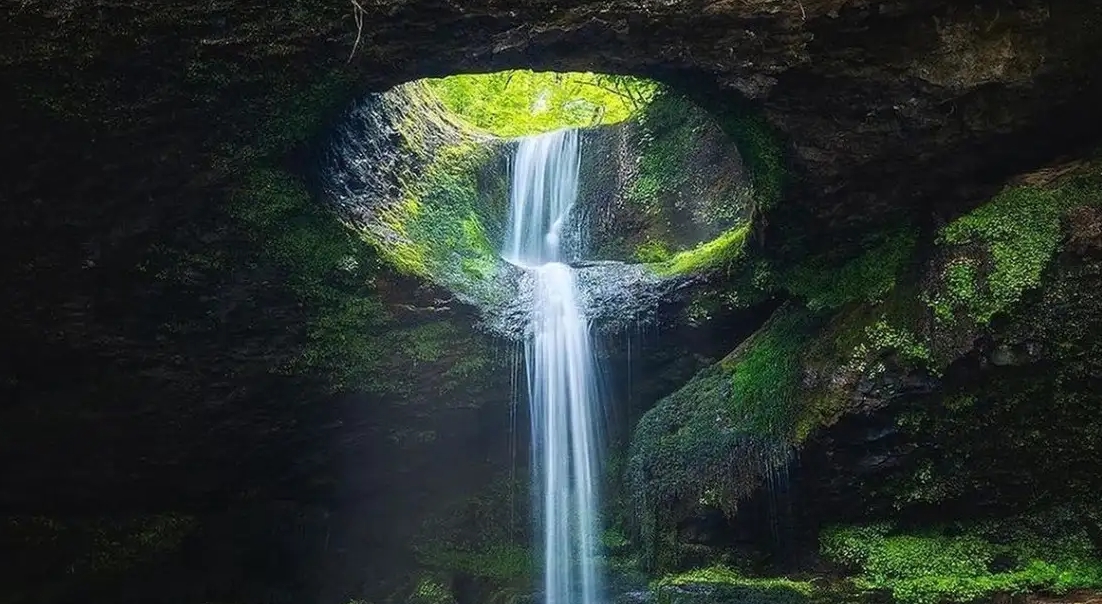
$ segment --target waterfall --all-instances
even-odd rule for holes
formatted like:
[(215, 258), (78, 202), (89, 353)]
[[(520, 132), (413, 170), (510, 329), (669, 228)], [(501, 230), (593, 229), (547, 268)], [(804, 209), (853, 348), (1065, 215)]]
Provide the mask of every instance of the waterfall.
[(597, 385), (596, 364), (588, 324), (578, 302), (579, 294), (573, 269), (563, 263), (562, 235), (577, 194), (579, 156), (576, 130), (563, 130), (519, 140), (512, 168), (509, 224), (502, 256), (530, 271), (535, 282), (526, 349), (527, 384), (531, 413), (533, 475), (543, 548), (543, 589), (546, 604), (597, 604), (601, 584), (596, 563), (598, 547), (597, 495), (598, 465), (598, 420), (601, 416)]

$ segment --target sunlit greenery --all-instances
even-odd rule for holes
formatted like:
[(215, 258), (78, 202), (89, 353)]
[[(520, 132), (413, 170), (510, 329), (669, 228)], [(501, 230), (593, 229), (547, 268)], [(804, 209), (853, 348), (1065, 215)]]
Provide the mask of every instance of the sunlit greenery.
[(693, 273), (727, 266), (741, 257), (749, 229), (748, 224), (732, 229), (712, 240), (701, 244), (689, 250), (678, 252), (664, 260), (652, 265), (655, 271), (661, 275), (679, 275)]
[(478, 173), (482, 165), (492, 159), (492, 149), (467, 143), (441, 148), (419, 179), (408, 186), (404, 200), (380, 213), (381, 221), (401, 238), (379, 242), (377, 247), (381, 255), (403, 272), (424, 277), (433, 277), (457, 289), (465, 290), (492, 276), (496, 268), (496, 256), (486, 225), (489, 221), (481, 201), (492, 192), (479, 188)]
[(633, 77), (577, 72), (564, 73), (515, 70), (484, 74), (459, 75), (425, 81), (447, 108), (474, 126), (499, 136), (508, 137), (522, 136), (567, 127), (580, 127), (619, 122), (646, 106), (658, 88), (653, 81)]

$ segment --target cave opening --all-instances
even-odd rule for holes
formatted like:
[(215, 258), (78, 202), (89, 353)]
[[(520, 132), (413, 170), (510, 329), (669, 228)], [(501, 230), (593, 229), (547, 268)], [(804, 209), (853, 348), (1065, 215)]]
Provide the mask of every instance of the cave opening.
[[(417, 536), (416, 552), (428, 568), (446, 569), (487, 548), (533, 567), (521, 575), (554, 601), (606, 599), (605, 582), (639, 584), (631, 573), (608, 577), (601, 553), (610, 538), (629, 530), (614, 502), (621, 490), (617, 468), (607, 459), (625, 455), (632, 426), (671, 378), (640, 390), (631, 377), (680, 363), (676, 376), (724, 346), (724, 337), (746, 336), (764, 321), (773, 303), (744, 307), (686, 285), (712, 271), (734, 266), (743, 252), (755, 203), (771, 203), (779, 187), (780, 148), (758, 115), (737, 115), (722, 119), (673, 89), (641, 78), (595, 74), (513, 71), (412, 82), (363, 99), (343, 117), (321, 159), (321, 195), (394, 271), (433, 283), (476, 311), (483, 329), (513, 348), (513, 397), (508, 432), (496, 435), (497, 476), (477, 489), (508, 495), (509, 523), (496, 528), (492, 537), (456, 533), (450, 541)], [(754, 140), (753, 161), (743, 161), (739, 140)], [(555, 421), (568, 402), (580, 408)], [(561, 316), (574, 319), (545, 323), (535, 317)], [(478, 591), (463, 579), (462, 592)], [(504, 588), (525, 590), (522, 580)], [(560, 559), (577, 561), (575, 566), (554, 563)], [(461, 378), (452, 387), (468, 388)]]
[[(0, 264), (0, 402), (0, 533), (2, 598), (16, 602), (213, 602), (446, 604), (536, 602), (526, 469), (510, 461), (528, 448), (519, 338), (526, 306), (510, 307), (518, 272), (498, 258), (509, 227), (511, 139), (567, 122), (579, 129), (579, 196), (587, 237), (560, 240), (581, 251), (567, 265), (594, 307), (593, 357), (612, 368), (602, 544), (610, 588), (620, 602), (882, 602), (1093, 601), (1102, 587), (1098, 400), (1102, 334), (1099, 257), (1102, 6), (1071, 0), (947, 2), (439, 2), (435, 0), (162, 6), (124, 2), (21, 2), (6, 15), (0, 70), (5, 77), (0, 229), (9, 245)], [(622, 121), (601, 102), (557, 102), (553, 93), (520, 103), (525, 117), (506, 119), (455, 81), (438, 85), (455, 107), (415, 94), (415, 78), (517, 67), (601, 71), (652, 77), (667, 84)], [(579, 88), (609, 90), (610, 77), (586, 73)], [(487, 72), (509, 91), (524, 80)]]

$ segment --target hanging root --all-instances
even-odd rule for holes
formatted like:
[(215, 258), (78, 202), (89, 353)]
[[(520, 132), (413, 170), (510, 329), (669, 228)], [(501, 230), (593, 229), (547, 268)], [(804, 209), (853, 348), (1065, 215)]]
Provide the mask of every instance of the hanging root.
[(360, 3), (356, 0), (350, 0), (353, 6), (353, 14), (357, 29), (357, 33), (355, 41), (347, 62), (351, 62), (360, 43), (362, 37), (363, 21), (365, 11)]

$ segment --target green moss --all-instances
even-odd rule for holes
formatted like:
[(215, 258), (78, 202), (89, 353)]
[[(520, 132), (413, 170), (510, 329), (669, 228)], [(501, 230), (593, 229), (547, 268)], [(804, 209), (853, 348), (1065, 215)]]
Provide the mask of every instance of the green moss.
[(379, 253), (401, 272), (433, 279), (461, 293), (474, 293), (496, 274), (500, 262), (490, 236), (500, 235), (502, 217), (494, 215), (494, 196), (503, 195), (503, 191), (485, 191), (480, 189), (479, 172), (495, 157), (493, 148), (473, 143), (463, 143), (439, 148), (419, 179), (406, 185), (406, 200), (381, 212), (381, 221), (394, 236), (384, 238), (376, 236), (371, 239)]
[(1091, 553), (1089, 543), (1082, 534), (1061, 540), (1052, 540), (1027, 531), (1008, 531), (1005, 525), (979, 525), (956, 527), (952, 530), (932, 529), (917, 533), (895, 533), (889, 524), (853, 527), (833, 527), (823, 531), (820, 542), (823, 554), (838, 563), (858, 571), (856, 583), (864, 589), (890, 591), (894, 599), (902, 604), (935, 604), (939, 602), (970, 602), (998, 593), (1021, 593), (1028, 590), (1063, 592), (1071, 589), (1102, 587), (1102, 563)]
[(669, 245), (665, 242), (653, 239), (644, 242), (637, 247), (634, 254), (634, 259), (639, 262), (648, 264), (661, 263), (670, 260), (674, 253)]
[(399, 330), (385, 335), (393, 343), (394, 347), (410, 357), (414, 362), (430, 363), (440, 360), (444, 355), (450, 352), (457, 352), (449, 348), (460, 336), (459, 330), (454, 323), (447, 321), (441, 321), (422, 324), (411, 328)]
[(742, 602), (748, 604), (802, 604), (808, 602), (815, 592), (810, 583), (780, 577), (764, 578), (744, 576), (728, 567), (713, 566), (677, 574), (668, 575), (655, 582), (652, 586), (659, 604), (706, 604), (724, 602)]
[(263, 154), (277, 154), (282, 153), (318, 134), (327, 120), (335, 117), (355, 93), (357, 81), (351, 74), (338, 70), (327, 70), (316, 80), (305, 86), (301, 86), (294, 83), (281, 83), (281, 94), (275, 95), (275, 102), (269, 112), (263, 112), (264, 120), (261, 124), (260, 132), (255, 141), (256, 148)]
[(865, 331), (867, 344), (860, 345), (868, 348), (860, 348), (854, 352), (860, 355), (868, 350), (885, 351), (893, 351), (900, 355), (903, 359), (917, 365), (931, 366), (934, 361), (929, 344), (922, 338), (906, 327), (900, 327), (892, 324), (882, 318), (874, 324), (867, 327)]
[(424, 550), (419, 557), (419, 561), (429, 567), (450, 573), (463, 573), (475, 577), (522, 583), (534, 576), (534, 560), (530, 551), (525, 547), (510, 543), (492, 543), (482, 547), (457, 549), (445, 547)]
[(757, 590), (776, 590), (791, 591), (806, 597), (811, 596), (814, 590), (811, 584), (805, 581), (796, 581), (781, 577), (747, 577), (736, 571), (726, 566), (712, 566), (679, 573), (665, 575), (654, 583), (655, 588), (700, 584), (708, 584), (749, 588)]
[(788, 177), (783, 154), (778, 135), (769, 125), (761, 111), (745, 106), (734, 108), (722, 121), (723, 128), (735, 141), (750, 176), (758, 212), (775, 207), (782, 197)]
[(732, 372), (732, 394), (730, 403), (743, 418), (742, 424), (757, 433), (792, 438), (796, 418), (800, 411), (797, 399), (800, 363), (798, 354), (809, 336), (812, 319), (801, 311), (782, 311), (752, 337), (742, 354), (724, 359), (720, 365)]
[(658, 403), (641, 418), (633, 435), (625, 476), (640, 539), (643, 565), (655, 569), (671, 561), (667, 535), (674, 519), (669, 513), (677, 503), (693, 505), (707, 500), (729, 510), (770, 473), (784, 467), (802, 415), (807, 412), (797, 394), (800, 375), (798, 351), (813, 331), (815, 319), (800, 311), (784, 309), (724, 360), (700, 372), (681, 389)]
[(749, 216), (755, 211), (773, 206), (781, 198), (786, 177), (782, 152), (775, 135), (760, 113), (747, 107), (741, 107), (719, 120), (719, 126), (734, 142), (748, 176), (749, 184), (719, 176), (708, 195), (712, 196), (705, 209), (711, 234), (720, 234), (689, 249), (678, 250), (667, 231), (686, 219), (675, 213), (686, 203), (694, 205), (695, 201), (677, 201), (673, 192), (694, 192), (692, 181), (698, 171), (696, 150), (700, 145), (701, 135), (715, 128), (708, 116), (697, 110), (686, 99), (667, 92), (657, 96), (640, 118), (641, 132), (638, 171), (627, 193), (627, 198), (639, 208), (653, 226), (635, 250), (635, 260), (650, 264), (655, 272), (666, 277), (720, 269), (730, 270), (744, 255), (745, 243), (750, 231)]
[(662, 202), (664, 194), (685, 190), (693, 172), (691, 152), (702, 129), (706, 126), (704, 114), (692, 107), (688, 100), (668, 92), (662, 92), (640, 117), (639, 121), (642, 132), (637, 149), (639, 156), (638, 171), (627, 192), (627, 199), (641, 208), (650, 216), (658, 216), (665, 211)]
[(715, 239), (701, 244), (690, 250), (678, 252), (666, 260), (650, 266), (658, 274), (664, 276), (682, 275), (723, 268), (729, 268), (743, 256), (746, 239), (750, 225), (744, 225), (727, 231)]
[(928, 296), (928, 302), (941, 322), (950, 322), (964, 316), (982, 325), (1020, 300), (1023, 293), (1040, 285), (1043, 272), (1057, 251), (1062, 236), (1061, 219), (1070, 208), (1098, 201), (1101, 197), (1097, 173), (1083, 177), (1067, 179), (1054, 186), (1018, 186), (1005, 189), (989, 202), (945, 226), (940, 232), (939, 243), (954, 250), (955, 254), (941, 269), (941, 286)]
[(518, 527), (526, 523), (525, 503), (528, 484), (523, 476), (503, 477), (483, 485), (468, 496), (437, 506), (437, 511), (423, 521), (421, 530), (412, 545), (419, 563), (438, 574), (465, 574), (486, 580), (498, 586), (530, 587), (536, 563), (532, 552), (526, 547), (527, 539), (521, 537)]
[(259, 167), (247, 173), (231, 198), (230, 214), (251, 240), (259, 258), (268, 265), (279, 267), (283, 283), (302, 300), (309, 311), (306, 317), (307, 335), (301, 355), (285, 370), (295, 372), (319, 371), (330, 378), (334, 388), (362, 387), (375, 382), (379, 361), (389, 353), (379, 343), (365, 335), (382, 330), (392, 320), (369, 282), (380, 266), (368, 247), (334, 216), (316, 203), (301, 182), (284, 172)]
[(683, 251), (704, 239), (714, 239), (746, 222), (750, 209), (751, 186), (744, 177), (734, 142), (720, 127), (718, 120), (685, 97), (663, 90), (626, 131), (631, 138), (631, 150), (637, 154), (636, 169), (628, 181), (624, 195), (626, 216), (634, 226), (621, 246), (635, 249), (634, 258), (642, 262), (655, 263), (667, 260), (676, 252)]
[(925, 306), (917, 296), (917, 287), (909, 277), (901, 275), (895, 285), (875, 302), (851, 303), (841, 308), (829, 321), (800, 351), (801, 365), (804, 377), (799, 396), (804, 400), (796, 431), (796, 440), (801, 441), (817, 429), (831, 425), (852, 407), (854, 390), (860, 382), (886, 370), (889, 364), (902, 365), (901, 369), (931, 369), (934, 365), (932, 347), (925, 330)]
[(436, 578), (428, 576), (424, 576), (418, 580), (407, 600), (408, 604), (449, 604), (456, 601), (450, 590), (443, 582)]
[(804, 300), (808, 308), (815, 310), (836, 308), (853, 301), (875, 301), (889, 293), (913, 258), (917, 237), (914, 229), (907, 228), (886, 234), (862, 253), (838, 266), (826, 259), (817, 258), (788, 270), (780, 271), (778, 281), (781, 286)]

